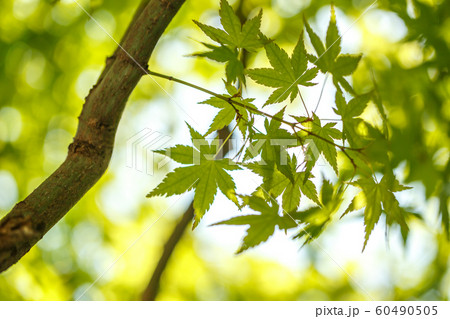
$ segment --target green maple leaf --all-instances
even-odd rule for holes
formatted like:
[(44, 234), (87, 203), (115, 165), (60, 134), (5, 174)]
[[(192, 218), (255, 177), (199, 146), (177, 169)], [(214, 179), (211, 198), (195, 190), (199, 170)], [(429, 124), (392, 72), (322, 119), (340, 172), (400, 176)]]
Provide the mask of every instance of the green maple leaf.
[(200, 158), (200, 153), (195, 149), (190, 146), (182, 145), (176, 145), (176, 146), (168, 148), (164, 150), (157, 150), (153, 152), (168, 156), (172, 159), (177, 162), (181, 164), (193, 164), (195, 158)]
[(291, 57), (281, 48), (273, 42), (269, 42), (265, 47), (266, 54), (272, 67), (273, 68), (260, 68), (248, 70), (247, 75), (259, 84), (277, 89), (270, 95), (264, 105), (267, 105), (282, 102), (290, 96), (291, 103), (299, 93), (298, 85), (307, 86), (312, 86), (316, 83), (309, 82), (317, 76), (318, 68), (307, 69), (307, 60), (302, 33)]
[(334, 7), (332, 4), (331, 9), (331, 17), (327, 31), (325, 44), (323, 44), (318, 35), (311, 28), (306, 19), (304, 19), (304, 23), (312, 44), (318, 56), (316, 56), (309, 54), (307, 56), (309, 61), (316, 65), (322, 73), (330, 72), (333, 76), (333, 80), (337, 88), (340, 90), (338, 83), (349, 92), (354, 94), (354, 92), (350, 84), (345, 80), (344, 76), (350, 75), (355, 71), (362, 56), (363, 55), (344, 54), (340, 54), (341, 50), (341, 41), (337, 27)]
[(244, 66), (239, 58), (239, 50), (244, 49), (248, 51), (254, 51), (262, 46), (262, 42), (260, 38), (260, 30), (262, 15), (262, 10), (253, 18), (248, 20), (242, 25), (238, 17), (235, 13), (232, 8), (226, 0), (221, 0), (220, 9), (219, 13), (223, 30), (206, 25), (194, 20), (203, 32), (214, 41), (221, 45), (217, 46), (203, 43), (210, 51), (194, 53), (193, 56), (199, 56), (208, 58), (220, 62), (226, 63), (226, 75), (228, 83), (233, 83), (236, 79), (240, 79), (245, 85), (245, 77), (243, 76)]
[(249, 51), (253, 51), (261, 47), (261, 42), (259, 38), (262, 15), (262, 9), (258, 15), (253, 18), (248, 20), (242, 25), (239, 18), (226, 0), (221, 0), (219, 14), (224, 30), (219, 29), (194, 21), (202, 30), (203, 32), (213, 40), (223, 45), (228, 45), (233, 48), (243, 48)]
[(266, 241), (270, 237), (272, 236), (277, 225), (281, 229), (289, 229), (297, 226), (296, 222), (288, 216), (279, 216), (279, 207), (275, 200), (270, 200), (270, 204), (261, 198), (253, 195), (254, 196), (244, 196), (243, 199), (245, 204), (249, 206), (252, 210), (260, 212), (260, 214), (255, 214), (239, 216), (214, 224), (215, 225), (250, 225), (240, 247), (236, 253), (238, 254), (248, 249), (256, 246)]
[(319, 201), (315, 184), (307, 178), (314, 178), (311, 174), (307, 177), (305, 172), (296, 172), (297, 162), (295, 155), (291, 158), (289, 158), (289, 166), (292, 175), (288, 175), (293, 177), (293, 181), (280, 172), (278, 169), (270, 170), (265, 165), (266, 170), (259, 168), (255, 168), (253, 163), (247, 167), (251, 169), (254, 172), (263, 177), (263, 184), (261, 185), (262, 193), (266, 194), (270, 197), (276, 198), (282, 194), (282, 209), (287, 213), (297, 210), (300, 203), (301, 193), (317, 204), (321, 205), (320, 201)]
[(336, 108), (333, 109), (335, 113), (341, 116), (343, 125), (342, 135), (342, 139), (348, 141), (352, 147), (360, 147), (364, 142), (357, 129), (360, 124), (364, 122), (361, 118), (358, 118), (364, 111), (370, 99), (370, 95), (368, 94), (363, 95), (355, 97), (347, 103), (341, 92), (337, 90), (335, 99), (336, 103)]
[[(371, 233), (378, 222), (383, 212), (386, 214), (388, 222), (391, 223), (394, 221), (400, 225), (403, 231), (408, 231), (405, 219), (406, 212), (400, 207), (398, 202), (393, 193), (395, 192), (404, 190), (410, 188), (399, 184), (391, 171), (385, 174), (380, 182), (376, 182), (372, 177), (367, 177), (361, 178), (351, 184), (360, 188), (361, 188), (365, 199), (364, 219), (365, 229), (365, 239), (363, 251), (365, 248)], [(344, 213), (344, 215), (351, 211), (355, 210), (359, 208), (354, 199), (353, 199), (350, 205)]]
[(319, 153), (322, 153), (327, 161), (333, 168), (337, 175), (338, 174), (337, 161), (337, 154), (336, 147), (334, 144), (334, 139), (340, 139), (342, 135), (340, 131), (333, 127), (337, 124), (331, 121), (323, 126), (322, 125), (320, 120), (314, 113), (313, 117), (313, 121), (307, 123), (309, 124), (312, 134), (309, 135), (310, 140), (307, 151), (308, 162), (307, 165), (307, 171), (310, 171), (316, 162), (318, 158)]
[(307, 244), (317, 238), (322, 234), (330, 220), (330, 217), (323, 213), (326, 212), (318, 207), (311, 207), (311, 208), (296, 213), (291, 215), (295, 216), (302, 228), (298, 234), (292, 238), (303, 239), (303, 246)]
[(249, 108), (257, 110), (255, 106), (252, 103), (254, 99), (249, 98), (245, 99), (235, 95), (240, 95), (235, 88), (226, 84), (229, 94), (222, 95), (227, 99), (223, 99), (216, 97), (212, 97), (204, 101), (200, 102), (200, 104), (207, 104), (216, 107), (220, 110), (213, 120), (205, 136), (206, 136), (229, 125), (236, 117), (239, 127), (243, 136), (245, 136), (250, 116), (248, 109), (233, 102), (238, 102), (245, 105)]
[(204, 57), (222, 63), (226, 63), (225, 72), (229, 83), (234, 82), (237, 78), (245, 82), (244, 73), (244, 66), (242, 62), (239, 58), (239, 51), (235, 48), (231, 48), (224, 45), (220, 46), (210, 45), (212, 44), (201, 43), (208, 48), (212, 50), (210, 51), (200, 52), (194, 53), (190, 56)]
[(297, 222), (301, 228), (300, 232), (293, 238), (304, 239), (303, 245), (305, 245), (321, 235), (331, 221), (333, 216), (338, 210), (342, 202), (342, 198), (343, 191), (339, 189), (336, 192), (333, 186), (328, 180), (324, 179), (322, 184), (321, 193), (320, 191), (321, 206), (312, 207), (304, 211), (295, 212), (289, 213)]
[[(289, 179), (294, 183), (294, 176), (289, 165), (290, 158), (286, 148), (298, 146), (298, 140), (288, 132), (281, 128), (281, 122), (278, 120), (283, 118), (284, 112), (284, 108), (279, 112), (269, 121), (266, 118), (265, 125), (266, 133), (255, 133), (252, 137), (253, 139), (244, 159), (250, 159), (261, 153), (261, 165), (267, 165), (265, 171), (270, 175), (266, 177), (269, 178), (276, 168)], [(256, 151), (252, 154), (250, 153), (254, 150)]]
[(220, 9), (219, 14), (221, 18), (221, 22), (231, 41), (232, 45), (238, 48), (243, 48), (249, 51), (253, 51), (261, 47), (261, 42), (259, 38), (260, 28), (262, 16), (262, 10), (260, 10), (259, 14), (253, 18), (248, 20), (242, 26), (239, 18), (231, 7), (226, 0), (222, 0)]
[(236, 204), (239, 204), (235, 194), (235, 184), (232, 178), (226, 171), (241, 169), (237, 165), (228, 159), (214, 159), (217, 151), (215, 145), (208, 143), (202, 135), (189, 126), (192, 140), (196, 147), (182, 145), (178, 145), (165, 151), (157, 151), (158, 153), (163, 154), (182, 164), (193, 164), (190, 166), (180, 167), (169, 173), (161, 183), (152, 191), (146, 196), (149, 197), (163, 195), (169, 196), (184, 193), (195, 188), (194, 203), (194, 208), (195, 218), (194, 227), (197, 226), (203, 216), (209, 209), (214, 200), (218, 188), (226, 196)]
[[(316, 188), (313, 182), (305, 177), (306, 172), (298, 172), (295, 177), (295, 185), (289, 182), (286, 187), (283, 193), (282, 200), (282, 204), (283, 210), (287, 212), (291, 212), (297, 209), (300, 203), (301, 193), (316, 203), (320, 205), (320, 203), (317, 194)], [(313, 177), (312, 175), (309, 176)]]
[(354, 184), (362, 189), (366, 199), (366, 204), (364, 212), (365, 236), (365, 240), (363, 248), (364, 249), (367, 243), (371, 233), (375, 226), (378, 222), (382, 212), (382, 208), (381, 204), (383, 197), (380, 185), (370, 178), (361, 178)]
[(202, 42), (200, 43), (212, 51), (199, 52), (191, 55), (192, 56), (205, 57), (212, 60), (219, 62), (227, 62), (237, 58), (237, 52), (224, 45), (220, 46), (218, 46)]

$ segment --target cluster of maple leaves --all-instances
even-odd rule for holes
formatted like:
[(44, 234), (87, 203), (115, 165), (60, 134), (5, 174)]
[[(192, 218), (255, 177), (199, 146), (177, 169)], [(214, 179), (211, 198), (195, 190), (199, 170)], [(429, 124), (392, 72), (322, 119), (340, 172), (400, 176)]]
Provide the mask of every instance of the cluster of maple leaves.
[[(324, 44), (305, 19), (304, 25), (316, 55), (306, 52), (303, 31), (291, 55), (260, 31), (262, 11), (254, 17), (242, 23), (226, 0), (222, 0), (219, 13), (223, 30), (194, 21), (215, 44), (202, 43), (208, 50), (193, 55), (207, 58), (225, 64), (225, 86), (228, 93), (214, 96), (201, 103), (220, 109), (204, 136), (189, 125), (193, 146), (179, 145), (156, 152), (166, 155), (183, 166), (174, 169), (148, 196), (183, 194), (194, 189), (195, 227), (210, 208), (218, 189), (240, 209), (247, 206), (256, 213), (234, 217), (215, 225), (249, 225), (248, 229), (238, 253), (266, 241), (274, 232), (277, 226), (280, 230), (298, 229), (297, 238), (302, 238), (306, 244), (320, 235), (342, 205), (346, 189), (351, 185), (362, 190), (355, 196), (343, 215), (364, 208), (364, 220), (366, 233), (364, 246), (381, 215), (385, 212), (388, 225), (399, 224), (405, 238), (409, 230), (406, 223), (409, 213), (400, 207), (393, 193), (406, 189), (395, 177), (389, 163), (386, 123), (381, 129), (365, 121), (361, 116), (371, 100), (378, 110), (382, 119), (387, 121), (380, 98), (375, 90), (359, 96), (345, 77), (355, 72), (362, 55), (341, 54), (341, 38), (338, 31), (333, 5), (331, 11), (331, 16)], [(254, 99), (242, 97), (242, 88), (249, 78), (258, 84), (274, 89), (263, 106), (283, 102), (289, 98), (291, 103), (298, 97), (302, 98), (299, 87), (313, 86), (319, 72), (331, 75), (336, 89), (334, 113), (342, 119), (342, 130), (337, 129), (335, 121), (325, 124), (314, 114), (305, 116), (287, 115), (284, 108), (275, 115), (267, 114), (253, 104)], [(218, 156), (221, 147), (217, 140), (209, 141), (206, 137), (224, 127), (230, 125), (234, 120), (245, 142), (235, 158), (242, 158), (240, 162)], [(262, 184), (250, 195), (236, 194), (236, 185), (228, 171), (248, 169), (262, 177)], [(338, 176), (338, 182), (334, 185), (324, 178), (318, 195), (312, 172), (319, 154), (323, 155)], [(243, 51), (256, 52), (261, 49), (265, 50), (271, 68), (246, 69), (240, 58)], [(310, 199), (316, 205), (299, 212), (301, 195)], [(265, 117), (264, 132), (254, 128), (255, 117)], [(288, 150), (300, 147), (306, 151), (303, 160)], [(271, 143), (271, 141), (290, 140), (289, 144)], [(338, 153), (342, 154), (342, 165), (338, 165)], [(354, 96), (347, 103), (345, 96)], [(381, 182), (376, 180), (381, 172)]]

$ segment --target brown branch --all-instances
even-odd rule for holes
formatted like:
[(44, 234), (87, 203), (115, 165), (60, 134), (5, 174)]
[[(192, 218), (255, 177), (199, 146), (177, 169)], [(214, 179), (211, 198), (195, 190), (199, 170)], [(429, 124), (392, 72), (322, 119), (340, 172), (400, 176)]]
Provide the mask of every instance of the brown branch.
[(113, 149), (115, 134), (124, 108), (131, 93), (144, 73), (151, 54), (158, 40), (185, 0), (144, 0), (123, 38), (121, 45), (126, 52), (118, 48), (113, 56), (107, 60), (106, 66), (96, 85), (90, 91), (82, 110), (77, 131), (72, 143), (69, 147), (67, 157), (60, 167), (26, 198), (15, 206), (0, 222), (0, 271), (6, 270), (28, 252), (84, 195), (99, 179), (107, 169)]
[[(170, 236), (164, 245), (162, 254), (153, 272), (150, 280), (142, 295), (142, 300), (150, 301), (154, 301), (159, 291), (161, 277), (178, 243), (181, 239), (185, 230), (194, 217), (193, 201), (187, 209), (177, 223)], [(229, 128), (226, 127), (218, 131), (218, 134), (220, 141), (225, 141), (222, 149), (225, 156), (230, 151), (230, 144), (227, 140), (228, 136), (231, 134)]]
[(161, 278), (163, 273), (166, 268), (170, 258), (178, 243), (181, 239), (190, 222), (191, 222), (194, 216), (193, 201), (184, 213), (177, 223), (170, 236), (167, 240), (164, 246), (162, 254), (153, 272), (150, 280), (147, 286), (142, 295), (142, 300), (150, 301), (154, 301), (159, 291), (160, 283)]

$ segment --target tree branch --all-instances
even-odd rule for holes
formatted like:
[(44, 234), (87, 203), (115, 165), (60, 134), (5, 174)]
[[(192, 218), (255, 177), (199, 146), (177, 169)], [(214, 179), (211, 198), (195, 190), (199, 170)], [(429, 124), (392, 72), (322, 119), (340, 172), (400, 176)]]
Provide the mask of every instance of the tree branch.
[(128, 98), (147, 68), (147, 63), (158, 40), (185, 0), (144, 0), (140, 6), (121, 42), (122, 49), (118, 48), (112, 57), (108, 58), (105, 68), (97, 83), (91, 90), (82, 109), (76, 134), (69, 147), (67, 157), (60, 167), (26, 198), (17, 204), (0, 222), (0, 271), (6, 270), (28, 252), (84, 195), (99, 179), (107, 169), (112, 153), (116, 131)]
[(193, 201), (187, 209), (177, 223), (170, 236), (167, 240), (163, 248), (162, 254), (153, 272), (150, 280), (147, 286), (142, 295), (142, 300), (147, 301), (154, 301), (159, 291), (160, 283), (161, 278), (164, 271), (174, 250), (178, 243), (181, 239), (185, 231), (189, 224), (192, 220), (194, 216)]
[(207, 89), (186, 81), (171, 76), (148, 70), (148, 75), (152, 75), (161, 78), (171, 81), (176, 82), (203, 92), (232, 104), (237, 105), (245, 109), (254, 114), (266, 117), (277, 121), (302, 131), (308, 134), (324, 141), (342, 150), (348, 150), (360, 152), (364, 148), (356, 148), (348, 147), (344, 145), (340, 145), (311, 131), (299, 125), (302, 123), (291, 122), (265, 112), (238, 101), (234, 100), (233, 97), (229, 97), (219, 94)]

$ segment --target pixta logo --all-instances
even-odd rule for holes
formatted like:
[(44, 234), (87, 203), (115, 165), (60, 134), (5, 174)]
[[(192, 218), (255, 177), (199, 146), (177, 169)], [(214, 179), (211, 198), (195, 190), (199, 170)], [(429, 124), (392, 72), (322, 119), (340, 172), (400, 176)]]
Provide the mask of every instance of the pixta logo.
[(127, 140), (127, 158), (126, 162), (128, 167), (153, 176), (155, 167), (159, 169), (170, 162), (169, 158), (165, 157), (159, 161), (155, 162), (153, 151), (162, 149), (168, 146), (172, 138), (171, 137), (156, 131), (154, 131), (149, 128), (145, 128)]

